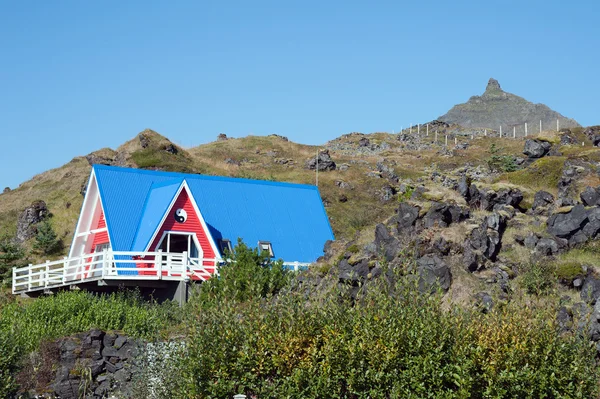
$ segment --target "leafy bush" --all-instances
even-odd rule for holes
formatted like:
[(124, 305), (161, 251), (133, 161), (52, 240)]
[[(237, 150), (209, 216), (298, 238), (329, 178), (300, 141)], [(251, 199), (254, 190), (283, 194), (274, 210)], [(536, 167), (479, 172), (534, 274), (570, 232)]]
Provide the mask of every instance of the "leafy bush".
[(5, 236), (0, 239), (0, 287), (9, 284), (8, 280), (10, 279), (12, 267), (21, 266), (20, 263), (24, 256), (24, 251), (20, 244), (16, 242), (12, 237)]
[(259, 397), (316, 398), (488, 398), (595, 397), (598, 393), (597, 379), (600, 375), (594, 361), (594, 351), (578, 334), (558, 335), (555, 320), (549, 311), (531, 310), (510, 304), (502, 310), (487, 314), (459, 309), (442, 310), (440, 297), (419, 295), (410, 279), (401, 279), (392, 292), (382, 286), (372, 290), (352, 308), (339, 301), (340, 290), (322, 300), (309, 302), (304, 294), (288, 292), (275, 300), (253, 299), (240, 303), (225, 297), (217, 306), (205, 308), (190, 321), (186, 357), (181, 360), (183, 385), (178, 397), (230, 397), (238, 393)]
[(37, 225), (37, 232), (35, 237), (35, 241), (33, 245), (34, 249), (38, 250), (41, 254), (48, 255), (54, 254), (62, 251), (64, 245), (62, 241), (57, 236), (51, 224), (47, 221), (43, 221)]
[(549, 293), (552, 288), (554, 287), (556, 279), (554, 266), (547, 262), (535, 262), (525, 266), (522, 272), (522, 278), (521, 282), (523, 287), (527, 293), (535, 295), (543, 295)]
[(516, 162), (515, 157), (511, 155), (502, 155), (502, 148), (496, 146), (496, 144), (491, 144), (489, 151), (490, 155), (486, 162), (490, 171), (495, 172), (512, 172), (518, 169)]
[(237, 244), (234, 248), (232, 253), (226, 254), (230, 261), (219, 268), (219, 277), (212, 278), (202, 284), (197, 294), (197, 298), (193, 298), (190, 302), (190, 306), (199, 305), (203, 307), (212, 306), (226, 298), (232, 300), (240, 302), (258, 298), (262, 298), (276, 294), (288, 284), (293, 273), (284, 268), (282, 261), (273, 261), (267, 251), (259, 252), (259, 248), (251, 249), (239, 239)]

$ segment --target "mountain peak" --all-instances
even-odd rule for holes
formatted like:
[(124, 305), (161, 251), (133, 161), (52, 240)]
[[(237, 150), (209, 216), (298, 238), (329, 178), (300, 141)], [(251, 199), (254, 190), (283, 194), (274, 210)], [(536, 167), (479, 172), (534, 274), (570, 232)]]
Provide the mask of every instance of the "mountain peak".
[(525, 135), (524, 127), (526, 123), (532, 126), (538, 126), (541, 120), (544, 127), (556, 126), (556, 121), (559, 120), (560, 127), (574, 127), (581, 126), (574, 120), (566, 117), (542, 104), (534, 104), (519, 96), (503, 91), (498, 81), (490, 77), (485, 91), (482, 96), (474, 95), (465, 103), (456, 105), (444, 115), (438, 118), (442, 122), (459, 125), (469, 128), (477, 128), (498, 129), (501, 125), (511, 130), (514, 128), (516, 134)]
[(490, 78), (487, 85), (485, 92), (488, 93), (493, 92), (502, 91), (501, 87), (499, 83), (496, 79), (492, 78)]

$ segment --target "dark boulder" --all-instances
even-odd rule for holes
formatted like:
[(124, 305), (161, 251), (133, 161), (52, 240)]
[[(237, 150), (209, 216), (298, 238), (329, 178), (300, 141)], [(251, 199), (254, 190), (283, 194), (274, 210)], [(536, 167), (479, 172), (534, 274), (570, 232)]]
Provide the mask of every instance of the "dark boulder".
[(480, 292), (476, 294), (475, 293), (474, 299), (475, 297), (475, 303), (476, 307), (480, 309), (483, 313), (487, 313), (492, 310), (494, 304), (492, 296), (489, 293), (485, 292)]
[(573, 318), (571, 314), (567, 308), (565, 306), (561, 306), (558, 311), (557, 314), (557, 322), (560, 329), (560, 331), (565, 332), (570, 331), (572, 327)]
[(546, 208), (551, 205), (554, 201), (554, 196), (551, 194), (545, 191), (539, 191), (535, 193), (533, 202), (532, 207), (533, 210), (537, 210), (539, 208)]
[(324, 150), (318, 152), (318, 157), (316, 156), (308, 160), (305, 165), (306, 169), (316, 170), (318, 165), (318, 170), (321, 171), (336, 170), (336, 165), (329, 154), (329, 150)]
[(421, 293), (434, 293), (439, 289), (446, 291), (450, 288), (451, 282), (451, 274), (450, 269), (443, 260), (436, 255), (425, 255), (425, 256), (417, 260), (418, 288)]
[(217, 137), (217, 141), (224, 141), (228, 140), (228, 138), (226, 134), (222, 133), (220, 133)]
[(362, 137), (358, 142), (358, 146), (361, 147), (369, 147), (370, 145), (370, 140), (368, 138), (364, 137)]
[(375, 229), (375, 238), (374, 243), (376, 247), (378, 252), (383, 254), (383, 255), (388, 262), (394, 259), (401, 249), (399, 241), (395, 237), (391, 236), (386, 226), (382, 224), (378, 224)]
[(36, 225), (45, 219), (49, 216), (49, 212), (45, 202), (40, 200), (33, 203), (20, 214), (17, 221), (17, 229), (16, 238), (18, 242), (23, 242), (33, 237), (37, 231)]
[(548, 238), (542, 238), (537, 241), (535, 248), (535, 252), (541, 255), (547, 256), (551, 256), (556, 254), (559, 252), (559, 248), (558, 244), (554, 239)]
[(463, 254), (463, 263), (466, 269), (471, 272), (479, 270), (484, 266), (487, 261), (495, 262), (500, 249), (502, 236), (506, 227), (507, 218), (499, 213), (494, 213), (484, 219), (480, 226), (472, 230), (468, 238), (465, 240)]
[(340, 282), (352, 285), (353, 286), (358, 286), (361, 281), (367, 280), (370, 269), (368, 259), (361, 259), (358, 263), (354, 264), (350, 264), (347, 259), (343, 259), (338, 265), (338, 275)]
[(397, 212), (397, 229), (399, 233), (405, 232), (410, 230), (414, 227), (417, 220), (419, 216), (419, 208), (408, 204), (403, 202), (399, 206)]
[(457, 205), (451, 205), (443, 203), (433, 203), (423, 219), (424, 227), (429, 228), (434, 226), (443, 227), (448, 227), (450, 224), (459, 222), (469, 218), (470, 214), (469, 210), (466, 210)]
[(600, 192), (597, 187), (595, 190), (594, 188), (588, 186), (580, 195), (580, 198), (582, 202), (585, 206), (595, 206), (600, 205)]
[(388, 202), (394, 199), (394, 198), (396, 194), (396, 189), (393, 187), (389, 185), (384, 185), (379, 192), (379, 200), (382, 202)]
[(470, 198), (470, 184), (469, 180), (466, 175), (462, 175), (461, 178), (458, 183), (458, 190), (461, 196), (468, 202), (469, 202)]
[(575, 205), (570, 211), (564, 213), (554, 214), (547, 219), (547, 229), (549, 233), (555, 236), (568, 239), (581, 229), (588, 220), (588, 215), (583, 204)]
[(534, 139), (528, 139), (525, 143), (523, 154), (527, 155), (530, 158), (540, 158), (546, 155), (549, 151), (551, 147), (551, 144), (545, 141)]
[(592, 276), (587, 276), (584, 281), (582, 288), (580, 292), (580, 296), (582, 300), (589, 304), (595, 304), (598, 298), (600, 298), (600, 280)]

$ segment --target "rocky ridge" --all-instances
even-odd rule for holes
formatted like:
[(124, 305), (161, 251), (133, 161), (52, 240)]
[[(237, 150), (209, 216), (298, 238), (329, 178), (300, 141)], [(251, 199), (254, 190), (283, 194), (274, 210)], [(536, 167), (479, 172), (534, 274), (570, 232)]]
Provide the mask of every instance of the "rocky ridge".
[(473, 96), (465, 103), (456, 105), (445, 114), (437, 118), (443, 122), (450, 123), (472, 128), (479, 128), (498, 129), (502, 125), (506, 133), (512, 133), (513, 127), (517, 127), (517, 132), (521, 135), (525, 134), (524, 124), (528, 124), (530, 134), (539, 129), (539, 122), (542, 121), (542, 126), (547, 129), (555, 126), (558, 119), (561, 128), (571, 128), (580, 126), (575, 120), (565, 117), (543, 104), (535, 104), (513, 94), (503, 91), (497, 80), (490, 78), (485, 91), (481, 96)]

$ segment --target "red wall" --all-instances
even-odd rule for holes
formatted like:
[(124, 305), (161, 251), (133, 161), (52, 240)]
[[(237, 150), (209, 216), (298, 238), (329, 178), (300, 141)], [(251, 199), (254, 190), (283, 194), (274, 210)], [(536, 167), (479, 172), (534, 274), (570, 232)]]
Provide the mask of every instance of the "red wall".
[[(97, 245), (102, 244), (109, 243), (108, 232), (104, 231), (96, 234), (95, 233), (92, 242), (91, 253), (94, 253)], [(96, 227), (92, 227), (92, 230), (96, 229), (105, 228), (106, 224), (105, 218), (102, 210), (100, 210), (101, 214)]]
[[(202, 249), (204, 254), (204, 258), (214, 258), (215, 254), (210, 244), (207, 233), (203, 228), (199, 218), (186, 191), (183, 189), (178, 198), (173, 206), (170, 210), (164, 222), (156, 236), (154, 241), (148, 251), (155, 251), (162, 236), (165, 231), (175, 231), (195, 233)], [(178, 223), (173, 216), (174, 211), (181, 208), (187, 212), (187, 220), (183, 223)]]

